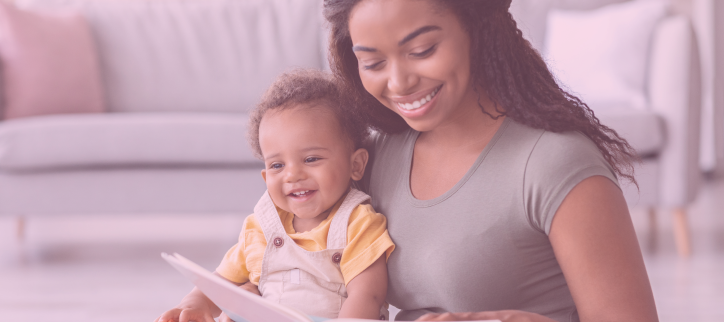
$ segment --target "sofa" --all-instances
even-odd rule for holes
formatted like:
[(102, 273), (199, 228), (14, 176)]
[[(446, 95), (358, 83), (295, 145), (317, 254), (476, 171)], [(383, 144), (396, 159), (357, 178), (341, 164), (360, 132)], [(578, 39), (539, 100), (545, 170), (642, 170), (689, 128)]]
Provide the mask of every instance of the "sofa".
[(247, 114), (276, 76), (287, 69), (298, 67), (327, 69), (326, 42), (320, 0), (102, 0), (17, 1), (16, 6), (28, 12), (79, 12), (88, 24), (97, 54), (105, 107), (102, 113), (59, 113), (0, 120), (0, 216), (16, 216), (20, 227), (24, 218), (76, 214), (201, 214), (230, 213), (249, 214), (265, 188), (260, 172), (264, 165), (253, 154), (246, 140)]
[[(671, 212), (673, 216), (675, 237), (679, 254), (686, 256), (691, 252), (686, 209), (696, 198), (701, 176), (699, 168), (699, 143), (701, 100), (701, 74), (697, 41), (689, 19), (668, 6), (669, 1), (649, 0), (650, 4), (658, 1), (665, 9), (660, 18), (653, 22), (653, 29), (648, 37), (632, 45), (643, 45), (645, 67), (642, 71), (644, 106), (634, 106), (636, 102), (611, 103), (600, 100), (585, 100), (604, 125), (611, 127), (628, 141), (641, 159), (641, 163), (635, 166), (635, 176), (639, 187), (622, 182), (625, 196), (630, 207), (647, 208), (655, 237), (657, 211)], [(594, 48), (600, 43), (608, 43), (605, 32), (619, 28), (620, 34), (614, 36), (618, 39), (625, 39), (637, 31), (627, 25), (626, 16), (606, 20), (605, 16), (613, 17), (616, 10), (635, 12), (621, 6), (651, 5), (642, 3), (647, 0), (514, 0), (511, 10), (525, 36), (543, 55), (555, 70), (555, 50), (546, 46), (556, 46), (569, 49), (573, 46)], [(580, 38), (581, 30), (570, 29), (571, 23), (588, 19), (580, 28), (592, 28), (588, 21), (596, 19), (603, 23), (604, 29), (599, 37)], [(581, 58), (579, 68), (602, 63), (593, 56)], [(654, 9), (641, 7), (644, 11), (632, 16), (637, 21), (631, 22), (632, 26), (642, 25), (643, 13), (649, 13)], [(599, 71), (587, 79), (571, 79), (571, 82), (590, 82), (595, 86), (600, 85), (590, 80), (608, 71)], [(592, 91), (583, 84), (579, 87), (585, 93)], [(561, 44), (567, 41), (578, 41), (571, 44)]]
[[(51, 114), (0, 120), (0, 215), (18, 217), (73, 214), (230, 213), (249, 214), (265, 186), (259, 174), (263, 164), (254, 158), (245, 139), (247, 113), (274, 77), (291, 67), (326, 68), (326, 34), (321, 11), (322, 0), (20, 0), (16, 5), (27, 10), (59, 11), (72, 10), (79, 11), (88, 23), (97, 53), (105, 106), (103, 112)], [(588, 102), (602, 122), (627, 138), (644, 162), (636, 166), (637, 186), (623, 185), (630, 206), (675, 211), (681, 254), (688, 253), (685, 208), (695, 199), (698, 185), (699, 83), (697, 43), (686, 17), (669, 13), (655, 23), (645, 61), (644, 108), (629, 108), (623, 104), (612, 109)], [(556, 10), (594, 11), (622, 0), (514, 0), (511, 10), (525, 36), (545, 57), (546, 43), (552, 39), (567, 40), (566, 29), (553, 34), (546, 29), (555, 27), (547, 18)]]

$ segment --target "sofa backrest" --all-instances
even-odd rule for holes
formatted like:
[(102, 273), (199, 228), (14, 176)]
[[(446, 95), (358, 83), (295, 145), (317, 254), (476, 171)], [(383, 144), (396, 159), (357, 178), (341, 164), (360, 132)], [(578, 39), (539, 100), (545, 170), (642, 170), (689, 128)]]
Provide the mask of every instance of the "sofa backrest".
[(88, 19), (97, 44), (109, 111), (114, 112), (156, 112), (175, 111), (246, 112), (256, 103), (267, 86), (282, 72), (294, 67), (327, 68), (325, 38), (320, 0), (43, 0), (22, 1), (19, 6), (34, 7), (72, 7), (80, 9)]
[(519, 27), (523, 32), (525, 36), (532, 44), (537, 49), (542, 52), (545, 39), (548, 12), (552, 9), (561, 9), (584, 10), (595, 9), (610, 4), (624, 2), (630, 0), (512, 0), (510, 11), (513, 15)]

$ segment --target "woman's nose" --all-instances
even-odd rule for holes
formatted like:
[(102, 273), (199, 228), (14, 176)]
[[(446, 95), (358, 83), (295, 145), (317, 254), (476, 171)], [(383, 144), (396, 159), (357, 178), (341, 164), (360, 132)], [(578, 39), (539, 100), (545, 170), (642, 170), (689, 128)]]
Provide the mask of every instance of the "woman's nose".
[(392, 93), (396, 95), (405, 95), (410, 93), (412, 88), (416, 85), (419, 78), (413, 71), (411, 71), (407, 65), (401, 62), (396, 62), (391, 64), (390, 72), (388, 80), (388, 90)]

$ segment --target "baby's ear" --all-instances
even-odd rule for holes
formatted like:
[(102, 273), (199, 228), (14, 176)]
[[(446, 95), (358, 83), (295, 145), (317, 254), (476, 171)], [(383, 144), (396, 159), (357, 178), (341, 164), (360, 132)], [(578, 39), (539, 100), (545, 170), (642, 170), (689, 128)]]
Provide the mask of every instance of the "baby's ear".
[(261, 175), (264, 181), (266, 182), (266, 170), (264, 169), (261, 170)]
[(353, 153), (351, 157), (351, 179), (355, 181), (361, 180), (364, 175), (366, 166), (369, 158), (369, 154), (367, 150), (363, 148), (360, 148)]

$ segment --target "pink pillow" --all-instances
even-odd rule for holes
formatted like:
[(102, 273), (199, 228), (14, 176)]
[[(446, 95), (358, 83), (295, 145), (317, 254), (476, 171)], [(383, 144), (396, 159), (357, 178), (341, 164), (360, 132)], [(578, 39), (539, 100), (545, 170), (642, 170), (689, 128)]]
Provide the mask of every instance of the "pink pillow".
[(80, 14), (68, 12), (56, 12), (34, 11), (19, 9), (12, 4), (0, 0), (0, 56), (2, 67), (4, 91), (5, 119), (60, 113), (96, 113), (104, 111), (103, 91), (98, 59), (89, 26)]

